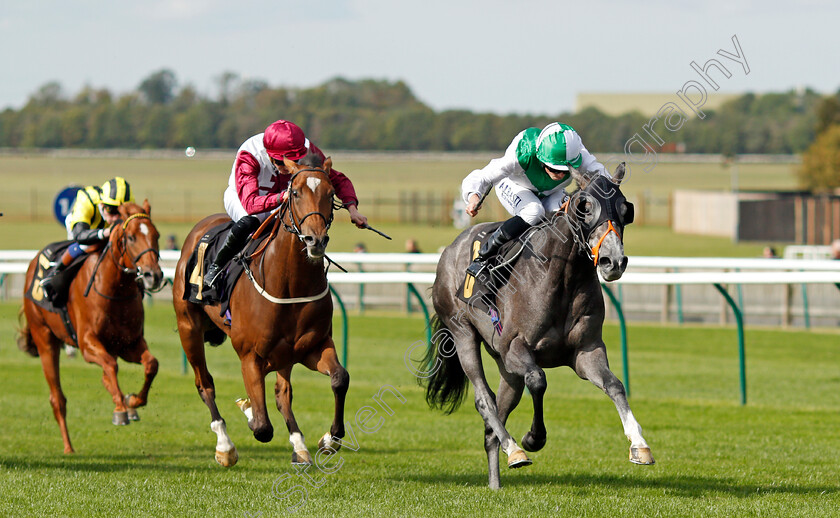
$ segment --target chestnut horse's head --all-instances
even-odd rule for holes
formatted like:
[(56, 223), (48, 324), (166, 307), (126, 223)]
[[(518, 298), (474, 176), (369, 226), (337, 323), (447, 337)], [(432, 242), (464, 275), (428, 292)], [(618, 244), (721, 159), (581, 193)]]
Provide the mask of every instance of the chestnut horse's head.
[(162, 286), (164, 278), (159, 262), (159, 239), (160, 235), (150, 218), (151, 209), (148, 200), (144, 200), (142, 206), (130, 202), (120, 205), (119, 210), (122, 221), (117, 223), (112, 231), (110, 239), (112, 248), (120, 266), (127, 271), (136, 271), (138, 282), (142, 282), (144, 290), (156, 291)]
[(329, 241), (328, 231), (333, 219), (333, 202), (335, 191), (329, 176), (332, 165), (331, 159), (327, 158), (321, 167), (308, 166), (296, 163), (286, 159), (283, 163), (292, 176), (289, 182), (287, 199), (288, 207), (286, 219), (286, 223), (305, 245), (308, 257), (312, 260), (319, 260), (324, 257), (326, 248)]

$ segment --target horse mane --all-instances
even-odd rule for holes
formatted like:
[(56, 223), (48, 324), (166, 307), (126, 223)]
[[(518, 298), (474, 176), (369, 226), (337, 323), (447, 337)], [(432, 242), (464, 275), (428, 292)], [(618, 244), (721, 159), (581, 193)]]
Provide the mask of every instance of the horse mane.
[(300, 159), (298, 163), (303, 166), (322, 169), (325, 159), (321, 156), (311, 151), (309, 151), (304, 157)]

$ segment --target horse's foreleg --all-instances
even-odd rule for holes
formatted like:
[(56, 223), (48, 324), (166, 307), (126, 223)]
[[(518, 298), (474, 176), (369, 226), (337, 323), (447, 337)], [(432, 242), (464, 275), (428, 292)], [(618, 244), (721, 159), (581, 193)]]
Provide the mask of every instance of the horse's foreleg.
[(251, 404), (252, 418), (248, 423), (256, 439), (261, 442), (269, 442), (273, 436), (273, 428), (267, 414), (265, 395), (265, 378), (266, 372), (263, 365), (263, 360), (259, 360), (256, 354), (252, 352), (246, 356), (241, 358), (241, 368), (246, 391)]
[(305, 445), (305, 439), (297, 423), (292, 410), (292, 404), (293, 394), (290, 379), (292, 367), (290, 366), (277, 372), (277, 378), (275, 386), (275, 399), (277, 407), (283, 416), (289, 433), (289, 440), (293, 447), (292, 460), (292, 464), (312, 464), (312, 459), (308, 450)]
[(307, 358), (305, 362), (306, 366), (323, 374), (330, 376), (331, 385), (335, 401), (333, 422), (329, 432), (322, 436), (318, 444), (319, 449), (325, 449), (330, 452), (338, 451), (340, 444), (337, 440), (343, 438), (345, 434), (344, 421), (345, 398), (349, 387), (349, 374), (339, 362), (336, 354), (334, 342), (329, 338), (320, 350)]
[(92, 336), (88, 335), (86, 338), (87, 345), (81, 348), (85, 360), (90, 363), (95, 363), (103, 369), (103, 384), (110, 394), (115, 405), (112, 421), (113, 425), (126, 425), (130, 424), (128, 417), (127, 409), (124, 396), (119, 386), (118, 379), (118, 368), (117, 359), (109, 354), (102, 343)]
[(141, 363), (144, 367), (144, 383), (139, 394), (131, 394), (126, 396), (126, 403), (129, 420), (139, 420), (139, 416), (136, 410), (136, 408), (146, 405), (149, 391), (152, 383), (158, 371), (159, 365), (157, 359), (149, 352), (147, 344), (142, 337), (135, 348), (129, 351), (124, 352), (121, 356), (124, 360), (133, 363)]
[(179, 315), (178, 324), (180, 338), (185, 355), (189, 363), (193, 367), (197, 392), (211, 413), (211, 429), (217, 436), (217, 443), (215, 451), (215, 460), (224, 467), (232, 467), (238, 460), (238, 453), (234, 444), (226, 432), (226, 424), (219, 411), (215, 402), (215, 386), (206, 364), (203, 336), (203, 331), (200, 325), (188, 321)]
[(625, 435), (631, 441), (630, 452), (630, 461), (637, 464), (655, 464), (649, 447), (642, 435), (642, 429), (631, 411), (623, 383), (609, 370), (605, 347), (602, 343), (589, 350), (579, 350), (576, 356), (575, 365), (575, 371), (583, 379), (587, 379), (607, 394), (614, 403), (621, 419)]
[(508, 352), (503, 359), (505, 369), (513, 375), (522, 378), (532, 397), (534, 412), (531, 429), (522, 439), (522, 446), (529, 451), (538, 451), (544, 447), (546, 440), (546, 430), (544, 422), (543, 405), (543, 400), (547, 385), (544, 371), (536, 364), (531, 351), (524, 340), (516, 337), (511, 343)]

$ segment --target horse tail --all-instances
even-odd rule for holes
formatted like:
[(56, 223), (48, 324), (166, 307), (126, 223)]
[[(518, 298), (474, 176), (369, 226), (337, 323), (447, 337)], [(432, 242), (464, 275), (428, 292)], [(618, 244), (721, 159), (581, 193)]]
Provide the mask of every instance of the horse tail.
[(467, 393), (468, 379), (462, 367), (454, 346), (450, 331), (436, 313), (431, 320), (432, 340), (421, 363), (421, 368), (430, 375), (419, 378), (420, 386), (425, 386), (426, 392), (425, 398), (428, 405), (433, 408), (439, 408), (449, 415), (459, 408)]
[(214, 326), (204, 332), (204, 342), (209, 343), (209, 345), (216, 347), (224, 343), (227, 336), (225, 332), (219, 328)]
[(23, 306), (18, 312), (18, 319), (20, 326), (17, 331), (17, 344), (20, 349), (34, 357), (39, 357), (39, 352), (32, 338), (31, 330), (24, 314)]

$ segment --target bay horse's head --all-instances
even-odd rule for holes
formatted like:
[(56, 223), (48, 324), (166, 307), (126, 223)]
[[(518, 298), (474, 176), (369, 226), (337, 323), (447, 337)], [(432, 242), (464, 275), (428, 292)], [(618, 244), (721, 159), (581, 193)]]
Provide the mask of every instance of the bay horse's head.
[(612, 281), (619, 279), (625, 271), (628, 260), (624, 252), (623, 245), (624, 227), (633, 222), (634, 216), (633, 204), (628, 202), (618, 187), (625, 176), (625, 164), (621, 163), (617, 167), (611, 179), (598, 174), (586, 175), (572, 168), (570, 172), (580, 188), (571, 196), (569, 212), (574, 214), (575, 235), (582, 239), (589, 248), (587, 252), (605, 280)]
[(287, 212), (285, 218), (287, 229), (295, 233), (305, 245), (308, 258), (314, 261), (322, 259), (329, 241), (328, 231), (333, 219), (333, 200), (335, 192), (329, 176), (332, 165), (331, 158), (327, 158), (322, 165), (304, 160), (299, 164), (285, 159), (284, 164), (292, 176), (287, 187)]
[(144, 200), (142, 206), (129, 202), (119, 206), (120, 219), (112, 230), (110, 237), (110, 245), (118, 264), (127, 272), (132, 271), (136, 272), (138, 282), (142, 282), (143, 289), (153, 291), (158, 290), (162, 285), (164, 278), (159, 262), (159, 239), (160, 235), (150, 218), (151, 209), (148, 200)]

